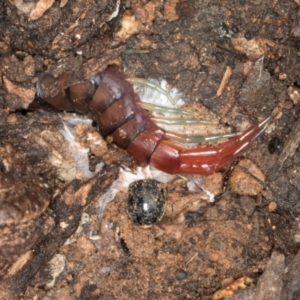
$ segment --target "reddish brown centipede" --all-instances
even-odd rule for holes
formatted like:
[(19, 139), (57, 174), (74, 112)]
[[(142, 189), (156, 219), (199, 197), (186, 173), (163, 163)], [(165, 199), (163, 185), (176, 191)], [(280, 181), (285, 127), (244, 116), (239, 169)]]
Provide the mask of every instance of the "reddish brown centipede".
[(194, 174), (209, 175), (219, 171), (228, 165), (238, 156), (245, 152), (256, 138), (260, 135), (275, 116), (276, 112), (261, 122), (252, 126), (242, 133), (217, 146), (199, 146), (189, 149), (184, 148), (175, 142), (176, 135), (170, 133), (159, 127), (151, 117), (151, 113), (142, 108), (140, 99), (134, 92), (132, 85), (122, 73), (109, 68), (97, 74), (90, 79), (64, 89), (64, 80), (59, 81), (47, 74), (41, 74), (37, 84), (37, 95), (47, 103), (61, 110), (75, 110), (88, 115), (97, 122), (101, 135), (105, 137), (111, 136), (114, 143), (128, 152), (140, 166), (149, 164), (160, 170), (170, 174)]

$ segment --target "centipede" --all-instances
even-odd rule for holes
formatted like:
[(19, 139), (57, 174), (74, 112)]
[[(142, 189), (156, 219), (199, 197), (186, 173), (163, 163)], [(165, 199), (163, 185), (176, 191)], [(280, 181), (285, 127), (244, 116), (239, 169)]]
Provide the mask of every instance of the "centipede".
[(39, 101), (63, 111), (74, 111), (87, 115), (96, 122), (100, 133), (105, 138), (110, 137), (114, 144), (123, 149), (141, 166), (150, 165), (166, 173), (171, 174), (210, 175), (220, 171), (229, 165), (233, 160), (246, 152), (252, 144), (264, 131), (277, 114), (276, 108), (266, 119), (251, 126), (241, 134), (219, 135), (211, 138), (228, 137), (228, 140), (221, 144), (213, 146), (199, 144), (190, 148), (184, 146), (182, 142), (192, 140), (200, 140), (168, 131), (159, 126), (153, 117), (153, 111), (155, 107), (148, 110), (134, 90), (131, 80), (122, 72), (109, 67), (95, 75), (91, 78), (65, 88), (65, 80), (58, 79), (47, 73), (39, 74), (36, 86), (36, 97)]

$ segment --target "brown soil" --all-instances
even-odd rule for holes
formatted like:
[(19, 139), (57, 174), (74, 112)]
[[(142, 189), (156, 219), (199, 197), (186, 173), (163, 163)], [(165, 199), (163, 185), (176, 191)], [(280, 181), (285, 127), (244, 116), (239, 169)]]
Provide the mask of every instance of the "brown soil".
[[(40, 0), (24, 1), (6, 0), (0, 7), (0, 211), (0, 299), (268, 299), (300, 299), (299, 277), (300, 209), (300, 126), (299, 117), (300, 95), (300, 12), (299, 1), (256, 0), (194, 1), (177, 0), (79, 1), (58, 1)], [(145, 228), (132, 223), (126, 213), (127, 189), (118, 193), (113, 201), (106, 206), (102, 216), (99, 212), (99, 201), (117, 177), (121, 165), (135, 170), (136, 165), (125, 152), (97, 136), (95, 128), (83, 116), (51, 110), (33, 110), (28, 108), (34, 99), (37, 72), (46, 71), (58, 77), (68, 73), (68, 85), (90, 77), (112, 64), (127, 74), (145, 78), (164, 79), (183, 93), (188, 108), (218, 118), (220, 131), (242, 130), (268, 116), (276, 106), (281, 111), (277, 119), (233, 167), (208, 177), (194, 176), (190, 179), (216, 195), (214, 202), (209, 203), (199, 188), (190, 192), (184, 179), (176, 178), (165, 185), (168, 195), (166, 214), (158, 224)], [(82, 147), (90, 148), (90, 174), (69, 171), (77, 164), (76, 152)], [(73, 125), (78, 149), (68, 144), (62, 132), (63, 124), (72, 118), (80, 119), (85, 125)], [(148, 53), (124, 53), (125, 49), (143, 49)], [(101, 173), (93, 173), (100, 161), (104, 164)]]

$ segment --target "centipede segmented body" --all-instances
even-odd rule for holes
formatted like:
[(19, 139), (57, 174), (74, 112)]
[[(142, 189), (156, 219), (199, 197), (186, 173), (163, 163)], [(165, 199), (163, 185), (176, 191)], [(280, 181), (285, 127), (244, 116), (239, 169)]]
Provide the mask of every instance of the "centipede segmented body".
[(117, 146), (126, 150), (140, 166), (149, 164), (158, 169), (170, 174), (192, 174), (209, 175), (221, 170), (246, 151), (257, 137), (262, 134), (269, 123), (274, 119), (275, 113), (261, 122), (252, 126), (241, 134), (237, 135), (220, 145), (214, 146), (198, 146), (188, 149), (178, 144), (167, 131), (158, 126), (152, 118), (151, 112), (144, 110), (141, 105), (141, 101), (133, 89), (132, 85), (123, 73), (110, 68), (108, 68), (89, 79), (66, 88), (62, 87), (58, 80), (48, 74), (41, 74), (37, 84), (37, 95), (45, 102), (59, 109), (69, 111), (74, 110), (88, 115), (97, 122), (100, 134), (104, 137), (110, 136)]

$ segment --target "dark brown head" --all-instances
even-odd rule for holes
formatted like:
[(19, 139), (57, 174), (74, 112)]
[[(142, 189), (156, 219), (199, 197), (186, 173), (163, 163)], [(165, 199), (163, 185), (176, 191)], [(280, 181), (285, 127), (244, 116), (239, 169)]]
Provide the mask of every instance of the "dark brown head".
[(38, 79), (36, 85), (37, 93), (37, 97), (43, 101), (59, 109), (68, 111), (73, 110), (73, 108), (66, 94), (65, 86), (67, 79), (67, 75), (63, 75), (60, 79), (58, 79), (51, 75), (46, 73), (37, 73)]

